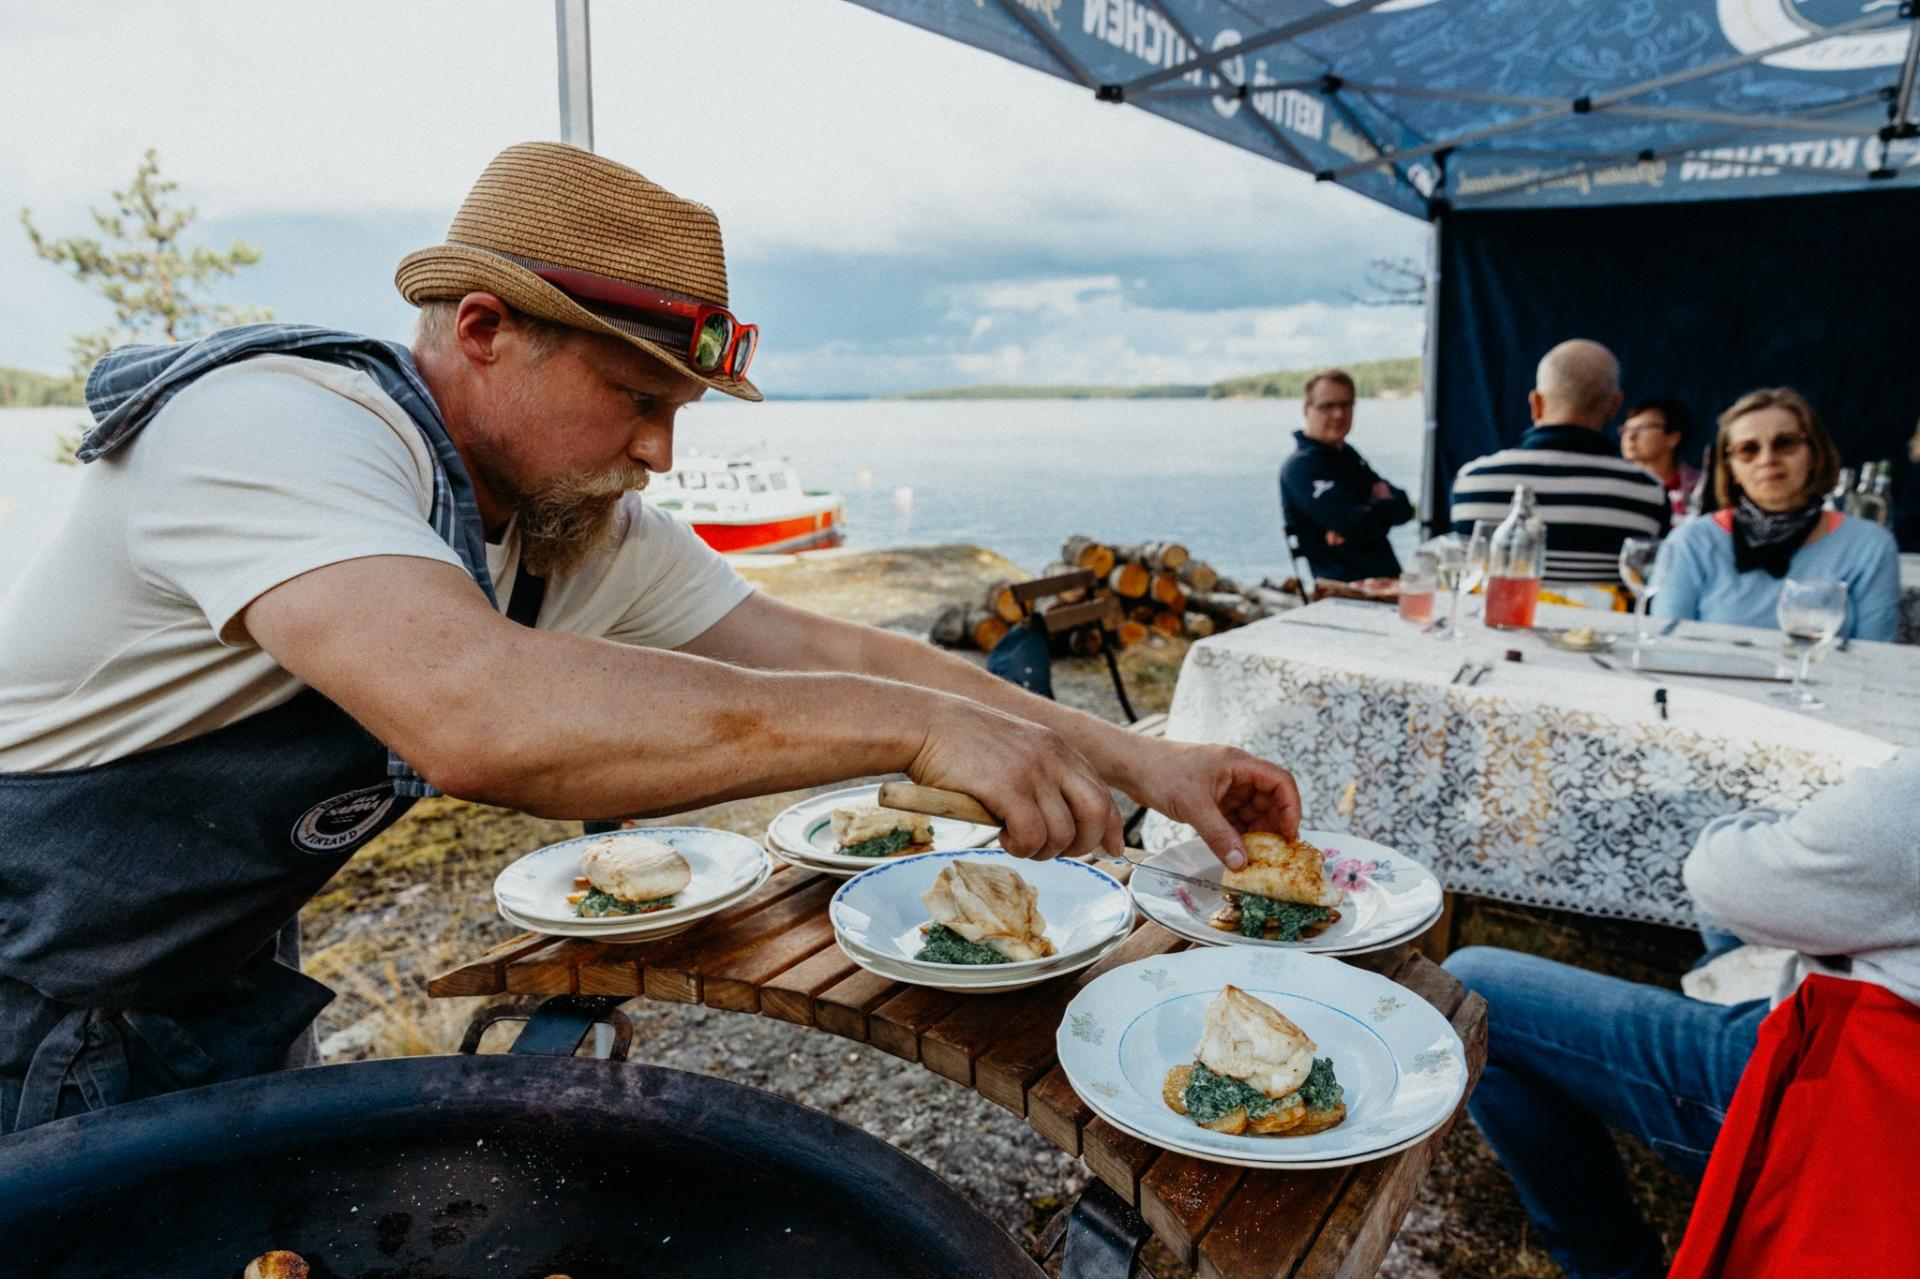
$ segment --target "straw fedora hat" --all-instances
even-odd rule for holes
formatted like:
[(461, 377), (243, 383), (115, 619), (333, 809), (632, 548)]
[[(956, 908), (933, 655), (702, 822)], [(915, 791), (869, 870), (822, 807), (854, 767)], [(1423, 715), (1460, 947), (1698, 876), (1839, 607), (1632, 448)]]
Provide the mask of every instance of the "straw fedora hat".
[(691, 322), (572, 295), (535, 273), (536, 269), (569, 273), (593, 283), (602, 298), (630, 285), (724, 308), (729, 301), (720, 224), (710, 208), (674, 195), (633, 170), (588, 151), (555, 142), (527, 142), (507, 148), (491, 161), (453, 219), (445, 244), (408, 254), (396, 269), (395, 284), (409, 303), (458, 299), (473, 291), (491, 292), (521, 312), (564, 325), (618, 337), (715, 390), (753, 402), (763, 397), (750, 382), (703, 376), (688, 365)]

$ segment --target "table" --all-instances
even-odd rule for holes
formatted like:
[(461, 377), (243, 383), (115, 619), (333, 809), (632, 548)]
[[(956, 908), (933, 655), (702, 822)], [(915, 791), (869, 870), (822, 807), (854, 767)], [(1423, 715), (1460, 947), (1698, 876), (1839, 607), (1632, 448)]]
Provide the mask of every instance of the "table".
[[(1037, 1131), (1084, 1161), (1097, 1178), (1140, 1213), (1156, 1235), (1206, 1279), (1326, 1279), (1374, 1275), (1452, 1122), (1423, 1144), (1400, 1154), (1347, 1168), (1285, 1173), (1247, 1171), (1161, 1151), (1098, 1120), (1073, 1091), (1054, 1054), (1055, 1031), (1066, 1006), (1086, 983), (1119, 965), (1188, 948), (1190, 942), (1143, 920), (1116, 951), (1088, 970), (1025, 990), (999, 995), (961, 995), (894, 983), (859, 969), (836, 947), (824, 907), (842, 881), (782, 865), (750, 898), (682, 936), (634, 946), (521, 935), (430, 980), (433, 996), (596, 994), (634, 996), (755, 1013), (865, 1042), (969, 1087), (1028, 1121)], [(1408, 944), (1355, 960), (1420, 994), (1449, 1017), (1467, 1049), (1469, 1095), (1486, 1061), (1486, 1004)]]
[[(1530, 632), (1491, 632), (1470, 619), (1461, 643), (1424, 633), (1387, 607), (1334, 600), (1311, 605), (1196, 643), (1184, 663), (1167, 724), (1168, 737), (1234, 744), (1289, 767), (1300, 784), (1308, 827), (1352, 831), (1427, 862), (1450, 890), (1525, 904), (1686, 927), (1696, 923), (1679, 869), (1698, 832), (1712, 818), (1750, 806), (1796, 807), (1852, 771), (1920, 742), (1920, 649), (1859, 641), (1814, 666), (1827, 711), (1805, 714), (1768, 701), (1776, 683), (1632, 673), (1619, 649), (1602, 659), (1555, 649)], [(1688, 651), (1768, 655), (1778, 651), (1778, 633), (1689, 621), (1663, 642)], [(1542, 605), (1537, 620), (1542, 627), (1629, 628), (1626, 615)], [(1159, 849), (1191, 833), (1154, 813), (1142, 829), (1147, 847)], [(1449, 682), (1466, 660), (1490, 667), (1473, 686)]]

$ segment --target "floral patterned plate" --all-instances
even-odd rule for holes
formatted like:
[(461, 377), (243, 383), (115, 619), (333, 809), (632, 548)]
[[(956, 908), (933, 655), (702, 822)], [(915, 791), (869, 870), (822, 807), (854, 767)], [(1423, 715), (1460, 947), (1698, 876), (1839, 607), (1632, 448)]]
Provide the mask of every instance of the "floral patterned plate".
[[(1199, 948), (1124, 964), (1087, 984), (1069, 1005), (1056, 1036), (1059, 1059), (1079, 1097), (1108, 1122), (1156, 1146), (1223, 1164), (1288, 1169), (1341, 1166), (1384, 1156), (1417, 1143), (1447, 1120), (1463, 1096), (1467, 1076), (1464, 1046), (1445, 1017), (1419, 996), (1384, 977), (1319, 955), (1231, 947)], [(1301, 1137), (1230, 1136), (1209, 1131), (1166, 1106), (1161, 1089), (1168, 1069), (1193, 1061), (1207, 1007), (1228, 983), (1268, 1003), (1298, 1025), (1316, 1043), (1316, 1055), (1331, 1058), (1348, 1112), (1343, 1122), (1323, 1132)]]
[[(1216, 946), (1238, 945), (1331, 954), (1354, 954), (1383, 948), (1421, 933), (1439, 913), (1442, 902), (1441, 884), (1428, 868), (1394, 850), (1346, 833), (1302, 829), (1300, 836), (1323, 850), (1332, 882), (1349, 893), (1339, 910), (1341, 918), (1317, 935), (1294, 943), (1256, 939), (1212, 927), (1205, 921), (1224, 901), (1176, 879), (1136, 871), (1129, 879), (1129, 890), (1140, 910), (1149, 918), (1188, 939)], [(1198, 839), (1171, 846), (1147, 859), (1145, 865), (1210, 878), (1219, 874), (1219, 862)]]

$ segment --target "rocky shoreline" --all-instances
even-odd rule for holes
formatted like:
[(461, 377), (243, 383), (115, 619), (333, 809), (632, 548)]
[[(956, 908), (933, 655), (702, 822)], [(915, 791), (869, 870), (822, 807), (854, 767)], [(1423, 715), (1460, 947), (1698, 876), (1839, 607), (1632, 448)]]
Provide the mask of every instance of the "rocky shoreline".
[[(425, 979), (518, 932), (494, 915), (490, 883), (501, 868), (534, 847), (578, 834), (579, 826), (448, 799), (425, 800), (345, 867), (302, 912), (308, 970), (341, 993), (317, 1024), (327, 1061), (453, 1051), (468, 1021), (487, 999), (426, 999)], [(1085, 1184), (1087, 1171), (1008, 1112), (945, 1079), (871, 1048), (774, 1020), (691, 1006), (634, 1001), (626, 1008), (635, 1025), (634, 1059), (716, 1075), (799, 1100), (889, 1141), (964, 1190), (1009, 1231), (1026, 1237)], [(804, 607), (921, 636), (940, 607), (953, 599), (975, 598), (995, 580), (1024, 577), (1015, 564), (982, 547), (940, 547), (749, 558), (740, 567), (763, 590)], [(1403, 1277), (1557, 1274), (1529, 1235), (1511, 1186), (1470, 1124), (1456, 1127), (1382, 1273)], [(1187, 641), (1159, 636), (1125, 650), (1120, 660), (1130, 696), (1140, 715), (1167, 709)], [(1102, 659), (1058, 658), (1053, 673), (1059, 700), (1112, 720), (1123, 719)], [(808, 791), (726, 803), (660, 821), (731, 829), (759, 839), (772, 817)], [(1636, 1183), (1646, 1190), (1660, 1226), (1671, 1233), (1683, 1225), (1688, 1194), (1642, 1152), (1629, 1152)], [(1162, 1279), (1191, 1273), (1170, 1257), (1156, 1252), (1148, 1265)]]

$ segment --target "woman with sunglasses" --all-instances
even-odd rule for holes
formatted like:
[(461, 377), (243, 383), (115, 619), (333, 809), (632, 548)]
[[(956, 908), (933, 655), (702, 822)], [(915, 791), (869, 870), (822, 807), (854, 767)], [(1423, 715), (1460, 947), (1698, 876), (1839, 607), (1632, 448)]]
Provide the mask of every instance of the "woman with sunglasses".
[(1823, 499), (1837, 481), (1838, 452), (1810, 404), (1792, 388), (1767, 388), (1746, 393), (1721, 415), (1705, 487), (1712, 518), (1697, 520), (1676, 532), (1662, 545), (1655, 571), (1658, 589), (1650, 604), (1653, 616), (1774, 628), (1781, 583), (1788, 578), (1844, 581), (1848, 588), (1849, 616), (1839, 635), (1886, 642), (1895, 638), (1900, 601), (1897, 548), (1891, 534), (1876, 524), (1823, 509)]

